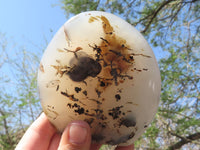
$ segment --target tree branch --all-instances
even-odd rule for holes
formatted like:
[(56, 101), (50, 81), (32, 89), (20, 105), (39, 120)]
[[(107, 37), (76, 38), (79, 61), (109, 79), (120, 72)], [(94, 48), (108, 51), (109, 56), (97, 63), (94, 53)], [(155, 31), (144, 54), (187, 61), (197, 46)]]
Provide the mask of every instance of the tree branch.
[(152, 23), (154, 19), (155, 19), (158, 14), (162, 9), (163, 8), (168, 4), (173, 1), (175, 0), (167, 0), (169, 1), (164, 1), (153, 13), (150, 19), (150, 20), (143, 31), (141, 31), (141, 33), (145, 33), (148, 29)]
[(184, 145), (191, 142), (192, 141), (200, 139), (200, 132), (198, 132), (193, 134), (192, 134), (184, 138), (185, 137), (180, 137), (179, 135), (173, 134), (172, 135), (176, 136), (180, 138), (182, 139), (178, 142), (170, 146), (169, 146), (168, 150), (172, 150), (179, 149)]
[[(161, 10), (167, 5), (173, 1), (177, 1), (175, 0), (167, 0), (169, 1), (165, 1), (160, 4), (159, 7), (154, 10), (153, 10), (152, 14), (145, 17), (140, 20), (139, 22), (143, 20), (145, 20), (149, 18), (150, 16), (150, 20), (143, 31), (141, 31), (141, 33), (145, 33), (149, 28), (153, 21)], [(183, 7), (181, 7), (176, 11), (175, 15), (172, 16), (172, 18), (170, 22), (174, 21), (173, 20), (177, 15)], [(192, 1), (187, 1), (179, 2), (184, 4), (185, 4), (185, 5), (189, 3), (193, 3), (199, 0), (190, 0)]]
[(5, 119), (6, 114), (0, 109), (0, 113), (3, 117), (3, 125), (5, 129), (5, 134), (6, 132), (7, 139), (9, 143), (9, 144), (13, 144), (12, 139), (9, 132), (9, 126), (8, 128), (6, 117)]

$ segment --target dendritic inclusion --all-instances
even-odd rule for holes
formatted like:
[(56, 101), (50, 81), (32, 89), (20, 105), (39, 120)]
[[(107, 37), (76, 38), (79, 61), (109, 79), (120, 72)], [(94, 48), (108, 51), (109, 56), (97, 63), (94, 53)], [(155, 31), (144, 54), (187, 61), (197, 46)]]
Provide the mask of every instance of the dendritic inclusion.
[[(70, 38), (69, 29), (64, 26), (60, 32), (64, 33), (65, 41), (67, 46), (62, 48), (58, 47), (54, 49), (55, 53), (61, 53), (68, 57), (68, 62), (66, 65), (62, 59), (55, 58), (53, 64), (45, 64), (45, 58), (42, 59), (39, 70), (38, 78), (38, 82), (41, 95), (41, 101), (44, 112), (59, 131), (62, 131), (67, 124), (68, 123), (73, 120), (81, 119), (85, 121), (90, 125), (92, 132), (92, 138), (93, 142), (110, 144), (115, 145), (117, 144), (128, 145), (135, 140), (148, 125), (155, 114), (158, 105), (160, 90), (160, 81), (159, 70), (152, 52), (145, 52), (147, 51), (151, 51), (151, 49), (136, 51), (127, 39), (120, 35), (118, 31), (117, 31), (120, 25), (112, 24), (112, 15), (108, 13), (98, 12), (88, 12), (80, 14), (83, 16), (77, 17), (77, 24), (82, 22), (81, 21), (80, 17), (85, 17), (87, 23), (89, 26), (99, 24), (102, 30), (96, 32), (102, 32), (100, 36), (96, 36), (97, 42), (96, 43), (88, 41), (77, 45), (73, 45), (73, 39)], [(58, 99), (55, 95), (55, 105), (52, 99), (50, 105), (48, 102), (48, 95), (44, 93), (50, 89), (63, 99)], [(39, 80), (43, 74), (53, 74), (48, 70), (53, 70), (55, 78), (52, 80), (43, 81)], [(154, 106), (151, 111), (146, 110), (147, 105), (152, 103)], [(138, 80), (142, 80), (138, 89), (144, 89), (143, 93), (136, 90), (139, 83)], [(62, 108), (58, 108), (57, 104), (60, 100), (64, 104)], [(145, 115), (150, 115), (142, 118), (143, 108)], [(45, 84), (44, 89), (41, 88), (41, 84)], [(145, 94), (148, 93), (147, 96), (140, 96), (141, 94)], [(144, 91), (150, 89), (152, 90), (149, 92)], [(70, 21), (76, 21), (76, 18)], [(94, 33), (88, 33), (89, 36)], [(131, 39), (133, 35), (129, 35)], [(156, 77), (152, 77), (154, 73)], [(148, 96), (148, 99), (143, 98)], [(90, 31), (90, 29), (84, 29), (86, 30)], [(44, 52), (47, 53), (48, 49)]]

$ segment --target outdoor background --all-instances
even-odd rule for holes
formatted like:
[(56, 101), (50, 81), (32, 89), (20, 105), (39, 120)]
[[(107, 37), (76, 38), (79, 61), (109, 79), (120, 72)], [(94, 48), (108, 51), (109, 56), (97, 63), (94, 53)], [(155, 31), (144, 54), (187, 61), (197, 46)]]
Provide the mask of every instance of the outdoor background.
[(13, 150), (28, 127), (38, 116), (42, 111), (39, 100), (37, 88), (37, 70), (39, 62), (46, 47), (58, 29), (71, 17), (80, 12), (91, 10), (99, 10), (113, 13), (118, 16), (126, 20), (137, 28), (145, 37), (151, 46), (154, 52), (160, 67), (162, 83), (162, 88), (160, 104), (158, 111), (152, 123), (139, 140), (135, 142), (135, 149), (167, 149), (200, 150), (200, 0), (53, 0), (20, 0), (16, 1), (8, 0), (0, 0), (0, 150)]

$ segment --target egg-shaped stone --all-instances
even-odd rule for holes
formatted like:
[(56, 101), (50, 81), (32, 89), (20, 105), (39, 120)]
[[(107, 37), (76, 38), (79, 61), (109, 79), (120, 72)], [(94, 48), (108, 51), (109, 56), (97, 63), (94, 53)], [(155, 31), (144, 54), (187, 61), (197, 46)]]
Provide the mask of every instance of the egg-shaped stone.
[(90, 125), (92, 133), (92, 140), (96, 143), (116, 145), (130, 145), (143, 133), (145, 129), (151, 122), (158, 108), (160, 94), (161, 84), (159, 68), (152, 50), (147, 42), (141, 34), (131, 25), (122, 19), (110, 13), (95, 11), (90, 11), (79, 14), (73, 17), (62, 26), (49, 44), (42, 57), (38, 73), (38, 84), (42, 108), (50, 121), (61, 133), (70, 121), (75, 120), (84, 120)]

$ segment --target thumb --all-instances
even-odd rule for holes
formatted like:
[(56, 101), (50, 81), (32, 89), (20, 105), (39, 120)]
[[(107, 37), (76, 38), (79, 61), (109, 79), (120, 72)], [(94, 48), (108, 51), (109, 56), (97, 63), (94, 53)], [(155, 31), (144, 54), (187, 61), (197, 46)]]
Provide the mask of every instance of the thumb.
[(91, 134), (89, 125), (85, 122), (83, 121), (73, 121), (67, 126), (62, 135), (61, 140), (59, 145), (58, 150), (88, 150), (90, 149), (91, 141)]

